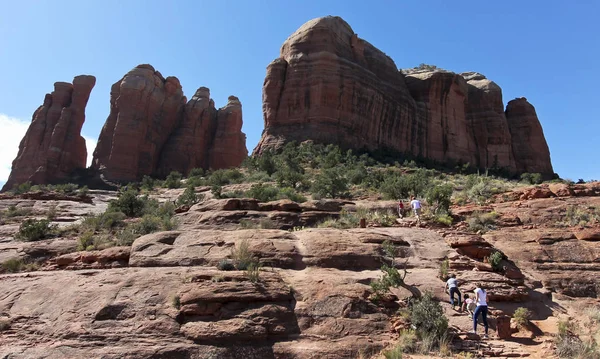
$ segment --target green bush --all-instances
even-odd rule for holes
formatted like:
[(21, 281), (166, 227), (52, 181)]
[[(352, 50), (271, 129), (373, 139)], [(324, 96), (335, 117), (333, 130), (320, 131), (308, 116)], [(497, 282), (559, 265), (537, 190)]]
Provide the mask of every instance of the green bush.
[(343, 209), (340, 213), (339, 218), (335, 219), (331, 218), (332, 219), (327, 219), (317, 225), (317, 227), (322, 228), (331, 228), (344, 229), (355, 228), (359, 226), (360, 219), (357, 213), (348, 212), (347, 210)]
[(113, 212), (120, 212), (124, 213), (128, 217), (139, 217), (143, 215), (144, 209), (146, 205), (147, 197), (139, 197), (138, 192), (132, 189), (129, 189), (124, 192), (121, 192), (116, 200), (112, 200), (109, 202), (108, 211)]
[(20, 226), (19, 231), (16, 236), (19, 239), (25, 241), (37, 241), (45, 238), (52, 234), (56, 227), (55, 225), (50, 225), (50, 221), (45, 219), (41, 220), (31, 219), (26, 219)]
[(86, 232), (79, 237), (79, 241), (77, 248), (78, 251), (85, 251), (100, 250), (108, 248), (114, 246), (115, 244), (111, 237), (111, 236), (104, 234), (100, 235), (96, 235), (92, 232)]
[(30, 192), (32, 187), (31, 182), (24, 182), (26, 183), (17, 184), (13, 185), (13, 187), (10, 192), (11, 192), (14, 194), (22, 194)]
[(279, 190), (279, 197), (282, 198), (286, 198), (299, 203), (305, 202), (307, 199), (303, 195), (298, 193), (297, 191), (292, 188), (288, 187), (284, 187)]
[(197, 194), (195, 192), (195, 188), (192, 186), (188, 186), (184, 192), (177, 198), (177, 203), (179, 206), (188, 205), (186, 206), (191, 206), (197, 203), (201, 200)]
[(148, 191), (152, 191), (154, 188), (156, 184), (154, 179), (151, 177), (146, 175), (144, 176), (143, 177), (141, 183), (141, 189)]
[(218, 185), (216, 186), (221, 186), (229, 184), (238, 183), (242, 182), (244, 175), (237, 169), (222, 169), (211, 172), (207, 179), (208, 184), (213, 186)]
[(260, 183), (251, 186), (251, 187), (247, 192), (246, 190), (245, 196), (256, 199), (261, 202), (266, 202), (273, 201), (279, 199), (279, 189), (273, 186)]
[(517, 328), (525, 328), (528, 324), (531, 316), (531, 312), (527, 309), (522, 307), (518, 307), (515, 311), (513, 315), (513, 319)]
[(201, 168), (194, 168), (189, 172), (188, 177), (200, 177), (204, 176), (204, 170)]
[(246, 269), (245, 274), (248, 279), (253, 283), (258, 283), (260, 280), (260, 270), (262, 266), (260, 263), (253, 261), (249, 263)]
[(488, 258), (488, 261), (494, 271), (498, 272), (502, 271), (501, 261), (505, 258), (505, 256), (502, 252), (498, 251), (494, 251)]
[(277, 165), (274, 158), (272, 151), (266, 151), (256, 159), (256, 168), (261, 171), (265, 172), (270, 176), (274, 174), (277, 170)]
[(123, 222), (126, 217), (124, 213), (120, 212), (108, 212), (108, 211), (98, 215), (89, 215), (85, 217), (81, 225), (84, 230), (94, 232), (104, 230), (109, 230), (116, 227), (123, 225)]
[(234, 264), (230, 261), (226, 259), (221, 259), (217, 265), (217, 267), (218, 269), (224, 271), (231, 271), (235, 269), (235, 268)]
[(448, 280), (449, 268), (449, 260), (447, 257), (440, 263), (439, 272), (439, 278), (443, 280), (444, 281)]
[(410, 319), (420, 337), (423, 338), (427, 336), (440, 339), (445, 336), (448, 326), (448, 320), (445, 316), (441, 305), (436, 301), (431, 293), (425, 293), (422, 298), (417, 301), (412, 306), (410, 310), (411, 314)]
[(526, 183), (534, 185), (536, 184), (540, 184), (543, 182), (543, 178), (541, 174), (539, 173), (523, 173), (521, 176), (521, 180)]
[(250, 245), (248, 239), (244, 239), (239, 241), (231, 251), (231, 255), (233, 263), (238, 270), (246, 270), (251, 263), (253, 263), (254, 259), (250, 250)]
[(471, 231), (484, 233), (488, 231), (488, 230), (492, 230), (496, 229), (496, 219), (499, 215), (495, 212), (491, 212), (489, 213), (473, 213), (467, 220), (467, 222)]
[(311, 188), (311, 192), (322, 198), (324, 197), (331, 198), (339, 198), (348, 195), (348, 181), (344, 174), (342, 167), (336, 167), (334, 168), (327, 168), (323, 170), (317, 175), (316, 175)]
[(440, 185), (434, 186), (428, 191), (427, 190), (426, 199), (427, 203), (431, 206), (434, 214), (441, 214), (448, 213), (451, 202), (451, 198), (453, 191), (453, 186), (449, 184)]
[(20, 258), (10, 258), (1, 263), (0, 269), (1, 268), (3, 272), (12, 273), (17, 273), (21, 271), (24, 265), (23, 260)]
[(31, 214), (32, 210), (31, 208), (21, 207), (17, 207), (14, 205), (10, 205), (6, 210), (2, 212), (2, 216), (4, 216), (8, 218), (26, 216)]
[(453, 218), (450, 215), (442, 213), (440, 214), (435, 215), (434, 220), (437, 223), (441, 224), (445, 226), (451, 226), (453, 222)]
[(387, 171), (384, 175), (384, 177), (379, 189), (386, 199), (395, 199), (406, 198), (412, 195), (418, 196), (420, 195), (424, 195), (431, 182), (431, 177), (428, 171), (423, 169), (419, 169), (410, 174), (401, 174), (397, 171)]
[(163, 185), (167, 188), (172, 189), (181, 187), (181, 184), (182, 174), (176, 171), (172, 171), (166, 178)]

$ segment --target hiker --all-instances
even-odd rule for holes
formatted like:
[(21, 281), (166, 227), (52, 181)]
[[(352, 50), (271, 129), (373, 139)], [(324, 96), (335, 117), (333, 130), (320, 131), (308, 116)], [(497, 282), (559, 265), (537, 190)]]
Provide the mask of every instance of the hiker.
[(411, 196), (411, 198), (410, 205), (413, 210), (418, 222), (420, 223), (421, 206), (421, 202), (418, 200), (413, 196)]
[(458, 307), (461, 308), (461, 293), (459, 289), (458, 288), (458, 283), (456, 279), (456, 275), (455, 274), (451, 274), (449, 279), (447, 281), (445, 286), (445, 290), (447, 289), (449, 293), (450, 297), (450, 303), (452, 307), (453, 310), (455, 306), (454, 297), (455, 294), (459, 295), (458, 296)]
[(481, 284), (478, 284), (475, 290), (475, 298), (476, 308), (474, 312), (473, 319), (473, 331), (472, 333), (476, 334), (477, 326), (477, 321), (479, 314), (481, 314), (484, 327), (485, 330), (483, 338), (488, 338), (488, 328), (487, 315), (488, 311), (487, 300), (487, 294), (485, 290), (481, 288)]
[(473, 299), (470, 298), (469, 294), (465, 294), (464, 296), (464, 300), (461, 309), (461, 311), (466, 311), (468, 312), (470, 317), (473, 318), (473, 315), (476, 308), (476, 305)]
[(399, 200), (398, 205), (398, 212), (399, 218), (403, 218), (404, 217), (405, 209), (404, 204), (402, 200)]

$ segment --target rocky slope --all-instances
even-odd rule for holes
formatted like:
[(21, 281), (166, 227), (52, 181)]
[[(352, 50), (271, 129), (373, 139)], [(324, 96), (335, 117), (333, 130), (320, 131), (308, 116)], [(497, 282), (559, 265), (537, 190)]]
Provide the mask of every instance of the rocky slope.
[[(15, 358), (105, 357), (109, 358), (374, 358), (381, 349), (394, 341), (401, 327), (393, 313), (409, 298), (431, 290), (442, 303), (455, 335), (452, 348), (476, 352), (481, 356), (501, 358), (524, 356), (535, 358), (550, 357), (549, 336), (556, 331), (557, 317), (574, 316), (599, 293), (595, 264), (600, 229), (598, 222), (580, 223), (572, 208), (588, 213), (600, 205), (600, 183), (582, 185), (544, 185), (502, 194), (486, 205), (455, 206), (453, 212), (459, 221), (455, 228), (416, 227), (410, 217), (389, 228), (373, 227), (351, 229), (309, 228), (291, 231), (276, 228), (313, 224), (315, 220), (338, 216), (342, 207), (351, 212), (358, 206), (383, 209), (393, 203), (381, 201), (309, 201), (299, 204), (287, 200), (265, 203), (250, 199), (211, 199), (207, 188), (198, 188), (208, 198), (177, 215), (180, 227), (175, 231), (159, 232), (138, 238), (131, 247), (114, 247), (99, 251), (76, 252), (77, 238), (67, 236), (33, 243), (13, 240), (20, 219), (6, 219), (0, 227), (0, 264), (11, 258), (42, 261), (41, 271), (0, 275), (0, 322), (7, 323), (0, 330), (0, 356)], [(467, 316), (450, 310), (438, 272), (442, 259), (449, 258), (451, 272), (457, 273), (464, 294), (481, 282), (490, 295), (492, 331), (503, 314), (511, 315), (517, 307), (528, 307), (533, 313), (534, 337), (483, 341), (466, 334), (471, 324)], [(0, 210), (12, 206), (31, 209), (29, 216), (40, 217), (55, 204), (57, 224), (75, 223), (87, 212), (102, 212), (114, 192), (95, 192), (86, 201), (67, 197), (4, 196), (0, 200)], [(377, 304), (369, 300), (371, 280), (381, 277), (380, 267), (384, 257), (381, 245), (386, 239), (401, 248), (408, 272), (404, 286), (393, 291), (393, 295)], [(242, 242), (247, 241), (253, 254), (263, 265), (258, 283), (251, 282), (243, 271), (217, 271), (217, 264)], [(497, 228), (483, 235), (465, 231), (463, 220), (475, 212), (498, 212)], [(507, 256), (496, 273), (484, 258), (500, 248)], [(243, 229), (240, 220), (260, 221), (267, 218), (276, 229)], [(152, 195), (160, 200), (175, 199), (183, 190), (162, 190)]]
[(278, 59), (269, 64), (263, 88), (263, 108), (265, 127), (262, 137), (254, 153), (281, 146), (284, 142), (312, 140), (322, 143), (332, 143), (348, 148), (373, 150), (386, 149), (443, 162), (464, 162), (482, 168), (505, 168), (512, 172), (538, 172), (548, 176), (553, 174), (548, 148), (534, 108), (523, 99), (511, 103), (505, 111), (500, 87), (477, 72), (457, 74), (435, 70), (412, 72), (405, 76), (399, 71), (391, 58), (355, 34), (350, 26), (339, 17), (325, 17), (308, 21), (284, 42)]
[(119, 182), (128, 182), (140, 180), (144, 175), (164, 176), (173, 170), (186, 174), (193, 168), (216, 169), (239, 166), (246, 157), (245, 135), (241, 132), (242, 122), (241, 104), (238, 99), (232, 96), (224, 108), (216, 110), (208, 88), (200, 87), (189, 103), (183, 94), (178, 78), (172, 77), (165, 78), (150, 65), (139, 65), (111, 87), (111, 111), (101, 132), (94, 155), (92, 167), (100, 171), (105, 180)]
[(63, 181), (71, 176), (75, 170), (86, 168), (87, 153), (85, 141), (80, 133), (85, 119), (85, 109), (91, 92), (96, 80), (93, 76), (82, 75), (74, 78), (73, 83), (59, 82), (55, 83), (53, 92), (45, 96), (44, 103), (35, 112), (30, 125), (19, 146), (19, 151), (13, 163), (10, 176), (2, 190), (12, 189), (13, 185), (29, 181), (33, 184), (43, 184)]

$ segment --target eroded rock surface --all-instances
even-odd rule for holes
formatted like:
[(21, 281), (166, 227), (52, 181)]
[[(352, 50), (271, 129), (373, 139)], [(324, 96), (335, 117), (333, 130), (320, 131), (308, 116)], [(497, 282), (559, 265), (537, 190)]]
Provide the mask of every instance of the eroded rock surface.
[(19, 151), (12, 165), (11, 173), (2, 191), (10, 189), (16, 184), (20, 184), (28, 181), (34, 184), (46, 184), (67, 181), (75, 170), (86, 168), (87, 152), (85, 141), (81, 135), (81, 131), (85, 118), (85, 108), (96, 81), (94, 76), (82, 75), (74, 78), (73, 83), (59, 82), (55, 83), (53, 92), (45, 96), (44, 103), (35, 112), (29, 127), (19, 146)]
[(329, 16), (311, 20), (303, 25), (286, 40), (281, 48), (280, 57), (268, 65), (263, 88), (263, 111), (265, 127), (262, 137), (254, 152), (259, 154), (268, 149), (281, 147), (285, 142), (310, 140), (320, 143), (339, 145), (344, 148), (393, 151), (422, 157), (444, 163), (463, 162), (481, 168), (505, 168), (512, 172), (535, 172), (550, 176), (553, 172), (546, 142), (535, 111), (523, 98), (510, 101), (505, 111), (500, 87), (480, 73), (472, 72), (459, 74), (436, 70), (411, 71), (406, 75), (399, 71), (391, 58), (355, 34), (351, 27), (341, 18)]
[(109, 181), (124, 182), (138, 181), (145, 175), (165, 176), (173, 170), (186, 174), (193, 168), (215, 169), (239, 166), (248, 154), (245, 145), (245, 135), (241, 132), (242, 122), (241, 104), (237, 98), (231, 97), (229, 104), (222, 109), (216, 110), (208, 88), (200, 87), (189, 102), (184, 95), (179, 80), (175, 77), (164, 77), (150, 65), (139, 65), (111, 87), (111, 111), (101, 132), (94, 155), (92, 167), (100, 171), (103, 177)]

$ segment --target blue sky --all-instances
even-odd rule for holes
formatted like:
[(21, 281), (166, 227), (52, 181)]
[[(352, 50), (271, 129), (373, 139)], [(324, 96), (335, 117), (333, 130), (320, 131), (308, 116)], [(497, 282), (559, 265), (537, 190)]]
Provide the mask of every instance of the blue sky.
[(0, 0), (0, 66), (3, 82), (0, 88), (0, 166), (0, 182), (5, 180), (21, 136), (35, 110), (56, 81), (70, 81), (78, 74), (92, 74), (98, 78), (89, 102), (83, 133), (92, 147), (109, 112), (109, 87), (137, 64), (150, 63), (164, 75), (178, 77), (188, 98), (201, 86), (208, 86), (217, 107), (224, 106), (229, 95), (237, 95), (243, 103), (244, 132), (248, 135), (247, 147), (251, 151), (259, 140), (263, 127), (261, 92), (266, 66), (279, 55), (280, 46), (290, 34), (308, 20), (325, 15), (338, 15), (345, 19), (359, 35), (392, 57), (400, 69), (426, 63), (457, 72), (479, 71), (503, 87), (505, 103), (514, 98), (524, 96), (535, 106), (549, 144), (554, 168), (564, 179), (600, 179), (600, 167), (597, 160), (600, 128), (597, 87), (600, 23), (600, 1), (584, 0), (575, 2), (557, 1), (375, 1), (371, 2), (347, 0), (287, 1), (263, 0), (201, 1), (110, 0), (100, 1), (16, 1)]

